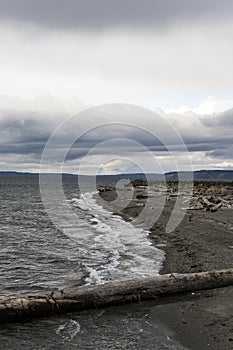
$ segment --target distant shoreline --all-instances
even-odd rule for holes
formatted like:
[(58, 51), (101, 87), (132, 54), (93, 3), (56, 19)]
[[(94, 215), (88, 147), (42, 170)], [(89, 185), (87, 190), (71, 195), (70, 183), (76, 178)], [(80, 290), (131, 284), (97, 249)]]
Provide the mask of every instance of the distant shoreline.
[[(158, 180), (179, 181), (177, 180), (184, 181), (233, 181), (233, 170), (200, 170), (191, 172), (186, 171), (174, 172), (175, 171), (168, 172), (164, 174), (154, 173), (123, 173), (108, 175), (97, 175), (96, 177), (100, 179), (110, 180), (117, 179), (136, 179), (140, 178), (150, 180)], [(37, 173), (29, 172), (7, 171), (0, 171), (0, 177), (8, 176), (11, 177), (34, 176), (32, 177), (45, 176), (53, 176), (74, 177), (82, 177), (89, 178), (95, 175), (81, 175), (69, 173)]]

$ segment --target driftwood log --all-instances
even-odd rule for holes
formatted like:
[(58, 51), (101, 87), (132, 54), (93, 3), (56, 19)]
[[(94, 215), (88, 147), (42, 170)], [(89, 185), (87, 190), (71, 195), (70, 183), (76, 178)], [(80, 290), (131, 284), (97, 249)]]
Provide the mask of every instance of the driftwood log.
[(229, 200), (224, 199), (220, 197), (208, 196), (195, 196), (194, 194), (191, 201), (188, 206), (183, 208), (185, 210), (203, 210), (208, 211), (215, 212), (222, 207), (225, 208), (229, 208), (227, 209), (233, 208), (233, 203), (230, 196)]
[(227, 270), (206, 272), (185, 274), (180, 274), (158, 275), (159, 276), (107, 283), (102, 285), (85, 286), (57, 291), (52, 292), (12, 296), (0, 296), (0, 322), (22, 322), (31, 319), (85, 309), (134, 302), (142, 300), (151, 299), (176, 293), (223, 287), (233, 285), (233, 269)]

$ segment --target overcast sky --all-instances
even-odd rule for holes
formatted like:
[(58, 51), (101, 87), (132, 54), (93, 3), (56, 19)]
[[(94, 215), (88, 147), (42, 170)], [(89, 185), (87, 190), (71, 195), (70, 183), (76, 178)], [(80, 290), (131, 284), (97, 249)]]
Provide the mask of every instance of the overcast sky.
[[(144, 109), (125, 108), (124, 121), (133, 123), (132, 112), (138, 115), (132, 127), (112, 124), (121, 121), (122, 107), (103, 107), (104, 120), (109, 126), (100, 127), (102, 120), (98, 110), (75, 116), (79, 125), (83, 124), (90, 129), (98, 122), (100, 126), (77, 141), (68, 154), (64, 166), (65, 171), (76, 172), (86, 153), (95, 147), (96, 153), (86, 157), (83, 172), (90, 173), (98, 169), (108, 172), (119, 172), (136, 171), (142, 160), (148, 160), (143, 166), (145, 171), (151, 171), (151, 157), (155, 155), (157, 164), (155, 170), (167, 171), (174, 169), (174, 161), (179, 169), (188, 169), (187, 156), (178, 144), (172, 146), (172, 156), (167, 154), (166, 147), (159, 141), (151, 138), (145, 130), (162, 135), (166, 134), (165, 123), (160, 123), (159, 118), (173, 125), (174, 133), (180, 133), (186, 144), (195, 170), (204, 168), (233, 169), (233, 148), (232, 144), (233, 110), (232, 82), (233, 78), (233, 0), (227, 0), (96, 0), (0, 0), (0, 42), (1, 46), (0, 61), (0, 170), (17, 170), (38, 171), (41, 155), (45, 145), (55, 128), (69, 116), (91, 106), (116, 103), (135, 104), (155, 111), (154, 120)], [(78, 137), (80, 133), (69, 119), (61, 128), (55, 150), (60, 150), (67, 146), (66, 140), (76, 132)], [(47, 171), (56, 171), (60, 168), (56, 151), (47, 166)], [(139, 142), (142, 148), (129, 144), (128, 140)], [(112, 144), (100, 144), (111, 139)], [(119, 141), (119, 136), (124, 136), (125, 141)], [(139, 120), (143, 120), (144, 132)], [(90, 117), (89, 124), (83, 119)], [(170, 140), (175, 142), (171, 133)], [(118, 137), (118, 142), (113, 140)]]

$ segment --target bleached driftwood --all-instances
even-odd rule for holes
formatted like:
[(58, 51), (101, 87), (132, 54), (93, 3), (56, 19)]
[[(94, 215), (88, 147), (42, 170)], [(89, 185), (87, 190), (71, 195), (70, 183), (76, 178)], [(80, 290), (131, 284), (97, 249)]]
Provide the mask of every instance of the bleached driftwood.
[(187, 210), (204, 210), (208, 211), (215, 212), (222, 207), (224, 208), (228, 208), (229, 209), (233, 207), (231, 203), (229, 201), (225, 200), (220, 197), (204, 196), (195, 196), (197, 197), (193, 197), (188, 207), (181, 208)]
[(203, 289), (217, 288), (225, 286), (233, 285), (233, 269), (228, 270), (216, 271), (198, 273), (161, 275), (152, 277), (133, 279), (125, 281), (120, 281), (108, 283), (102, 285), (86, 286), (45, 293), (36, 293), (24, 295), (10, 296), (0, 296), (0, 322), (9, 322), (24, 321), (29, 319), (70, 312), (90, 308), (119, 304), (129, 303), (147, 299), (151, 299), (176, 293), (200, 290)]
[(217, 210), (223, 206), (223, 203), (221, 202), (217, 204), (210, 207), (210, 211), (213, 212), (217, 211)]

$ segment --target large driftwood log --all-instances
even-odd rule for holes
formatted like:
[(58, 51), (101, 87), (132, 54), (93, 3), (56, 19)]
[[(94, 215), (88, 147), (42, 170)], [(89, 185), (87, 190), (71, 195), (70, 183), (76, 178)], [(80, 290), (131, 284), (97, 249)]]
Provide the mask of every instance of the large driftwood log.
[(31, 294), (16, 296), (0, 296), (0, 322), (21, 322), (30, 319), (85, 309), (111, 305), (120, 304), (161, 297), (169, 294), (215, 288), (226, 286), (233, 285), (233, 269), (228, 270), (216, 271), (198, 273), (162, 275), (151, 277), (113, 282), (101, 285), (85, 286), (58, 291), (38, 294)]

